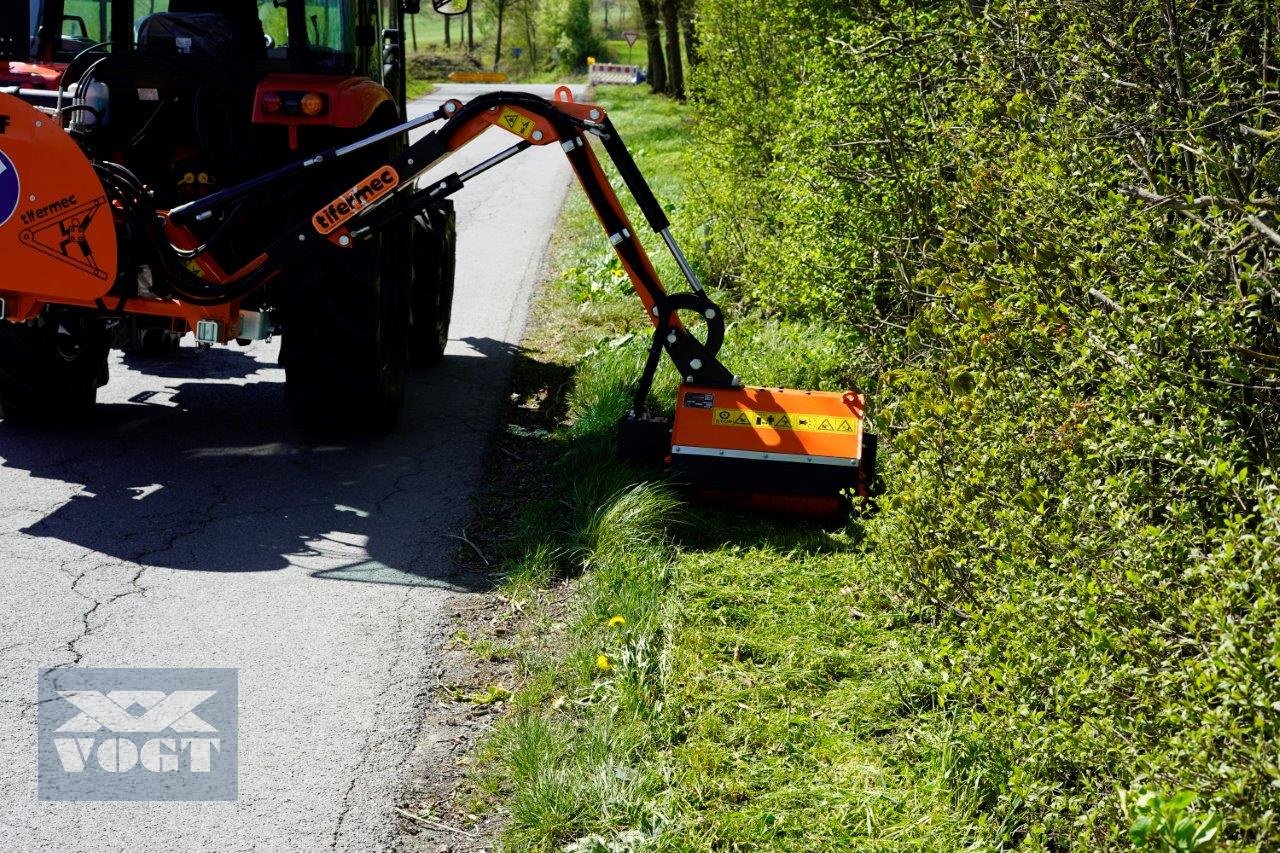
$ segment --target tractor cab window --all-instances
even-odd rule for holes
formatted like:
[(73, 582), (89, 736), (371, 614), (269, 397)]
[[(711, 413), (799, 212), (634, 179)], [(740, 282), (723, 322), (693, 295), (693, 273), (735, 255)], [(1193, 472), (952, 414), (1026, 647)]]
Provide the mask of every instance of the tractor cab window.
[[(338, 71), (350, 68), (356, 52), (354, 22), (351, 16), (351, 0), (263, 0), (258, 5), (259, 15), (268, 44), (268, 59), (291, 59), (301, 47), (311, 66)], [(301, 10), (288, 8), (296, 4)]]
[(27, 56), (34, 57), (38, 51), (38, 33), (42, 12), (42, 0), (29, 0), (29, 13), (26, 20), (29, 25), (29, 31), (27, 32), (28, 50)]
[(354, 53), (353, 21), (345, 14), (347, 3), (342, 0), (328, 0), (328, 2), (308, 2), (304, 4), (308, 42), (314, 49), (349, 55)]
[(81, 52), (110, 39), (111, 0), (6, 0), (0, 0), (5, 9), (0, 15), (0, 60), (65, 62)]
[(284, 60), (288, 58), (288, 17), (284, 4), (277, 4), (271, 0), (262, 0), (258, 5), (258, 13), (263, 29), (267, 45), (268, 58)]
[[(238, 46), (254, 41), (256, 57), (274, 61), (285, 61), (317, 71), (347, 72), (353, 67), (357, 53), (356, 37), (358, 4), (352, 0), (134, 0), (135, 26), (144, 25), (149, 15), (165, 12), (183, 15), (217, 14), (228, 20)], [(69, 6), (76, 0), (66, 0)]]
[[(65, 0), (60, 30), (60, 38), (56, 49), (57, 57), (64, 60), (92, 46), (111, 40), (110, 20), (111, 0)], [(33, 21), (39, 22), (43, 14), (44, 3), (38, 0), (31, 5), (41, 7), (40, 12), (32, 16)], [(33, 32), (33, 41), (37, 33)]]
[[(377, 71), (372, 56), (373, 35), (357, 40), (357, 32), (379, 32), (377, 4), (368, 0), (15, 0), (27, 9), (14, 16), (0, 16), (0, 55), (24, 60), (36, 55), (42, 38), (54, 62), (66, 62), (85, 50), (104, 43), (130, 43), (142, 53), (221, 57), (229, 55), (289, 63), (298, 69), (350, 73), (356, 69)], [(113, 22), (130, 21), (132, 32), (115, 33)]]

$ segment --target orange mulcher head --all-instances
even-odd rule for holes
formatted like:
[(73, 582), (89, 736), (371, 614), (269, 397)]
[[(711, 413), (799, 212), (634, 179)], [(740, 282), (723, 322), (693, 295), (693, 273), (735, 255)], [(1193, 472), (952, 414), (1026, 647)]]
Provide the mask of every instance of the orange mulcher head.
[(637, 461), (667, 455), (671, 475), (703, 501), (765, 512), (825, 519), (841, 516), (850, 508), (850, 496), (869, 497), (874, 479), (876, 437), (865, 430), (863, 397), (855, 392), (829, 392), (684, 383), (679, 387), (674, 417), (629, 416), (620, 423), (620, 449), (623, 456)]
[(847, 494), (868, 495), (874, 467), (875, 437), (865, 432), (863, 399), (860, 394), (749, 387), (707, 387), (685, 384), (680, 387), (672, 427), (670, 467), (673, 474), (707, 498), (743, 507), (793, 514), (819, 516), (837, 515), (847, 507)]

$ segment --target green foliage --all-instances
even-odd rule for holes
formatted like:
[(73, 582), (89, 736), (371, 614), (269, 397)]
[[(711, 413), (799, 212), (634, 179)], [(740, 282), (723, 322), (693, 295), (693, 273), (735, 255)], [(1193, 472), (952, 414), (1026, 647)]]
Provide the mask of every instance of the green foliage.
[(585, 68), (587, 57), (601, 55), (603, 43), (593, 24), (591, 14), (591, 0), (568, 0), (560, 28), (559, 54), (561, 66), (567, 69)]
[[(695, 79), (699, 120), (694, 199), (718, 281), (767, 316), (831, 326), (850, 344), (844, 372), (872, 394), (889, 492), (865, 527), (864, 559), (917, 632), (917, 664), (934, 688), (918, 722), (923, 733), (947, 719), (949, 790), (977, 808), (974, 844), (1089, 849), (1124, 846), (1133, 825), (1146, 843), (1270, 849), (1280, 841), (1280, 636), (1273, 620), (1280, 597), (1280, 532), (1273, 446), (1280, 431), (1280, 310), (1275, 263), (1280, 260), (1274, 8), (1252, 2), (1174, 3), (1151, 0), (883, 3), (806, 0), (700, 0), (704, 63)], [(1125, 808), (1117, 791), (1193, 791), (1199, 810), (1145, 793)]]
[[(609, 462), (610, 436), (643, 350), (643, 328), (580, 203), (571, 211), (571, 253), (554, 287), (561, 319), (576, 325), (566, 361), (579, 365), (565, 430), (561, 501), (533, 513), (531, 546), (512, 572), (531, 583), (586, 566), (563, 644), (519, 657), (528, 682), (511, 703), (541, 722), (538, 773), (522, 776), (511, 752), (500, 785), (513, 804), (513, 846), (591, 849), (1276, 849), (1280, 835), (1280, 493), (1272, 449), (1280, 430), (1276, 122), (1274, 16), (1255, 3), (1026, 2), (896, 4), (810, 0), (700, 0), (704, 63), (697, 71), (696, 147), (678, 107), (621, 90), (600, 94), (684, 233), (703, 227), (693, 262), (737, 306), (724, 357), (747, 381), (833, 388), (854, 384), (870, 392), (889, 489), (875, 513), (835, 535), (804, 533), (746, 518), (687, 514), (641, 487), (636, 472)], [(681, 196), (674, 161), (688, 148), (690, 191)]]
[(1126, 817), (1131, 820), (1129, 836), (1135, 846), (1187, 853), (1209, 849), (1216, 835), (1219, 823), (1217, 814), (1201, 817), (1189, 812), (1189, 808), (1196, 799), (1194, 792), (1182, 791), (1167, 799), (1154, 792), (1148, 791), (1140, 794), (1133, 803), (1122, 793), (1121, 805)]

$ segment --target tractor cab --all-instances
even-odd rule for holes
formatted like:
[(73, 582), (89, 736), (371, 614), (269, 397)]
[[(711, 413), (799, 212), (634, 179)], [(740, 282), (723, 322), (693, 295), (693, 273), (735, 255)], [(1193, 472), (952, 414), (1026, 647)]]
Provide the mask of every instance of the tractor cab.
[[(18, 0), (16, 14), (6, 15), (0, 27), (0, 86), (18, 86), (27, 100), (60, 112), (87, 153), (128, 167), (154, 195), (158, 208), (176, 205), (322, 149), (395, 124), (405, 117), (403, 15), (419, 11), (417, 0)], [(465, 3), (439, 0), (433, 5), (447, 15), (465, 8)]]
[(376, 72), (371, 56), (380, 27), (397, 29), (405, 6), (416, 11), (416, 4), (395, 4), (388, 0), (191, 0), (18, 0), (0, 25), (0, 56), (11, 62), (65, 65), (84, 51), (99, 48), (120, 54), (132, 50), (156, 53), (172, 52), (187, 56), (227, 58), (237, 54), (249, 58), (287, 63), (290, 70), (341, 73)]

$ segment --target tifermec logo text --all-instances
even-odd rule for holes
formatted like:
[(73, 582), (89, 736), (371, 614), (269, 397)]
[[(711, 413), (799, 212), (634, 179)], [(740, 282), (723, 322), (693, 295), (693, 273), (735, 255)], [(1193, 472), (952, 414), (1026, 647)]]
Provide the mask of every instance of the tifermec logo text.
[(399, 184), (399, 175), (392, 166), (383, 166), (346, 192), (332, 201), (325, 207), (315, 212), (312, 220), (314, 229), (324, 236), (338, 229), (342, 224), (358, 214), (366, 207), (373, 204), (393, 191)]
[(237, 672), (231, 669), (121, 669), (61, 668), (40, 671), (38, 697), (38, 791), (40, 799), (67, 800), (235, 800), (237, 793)]

